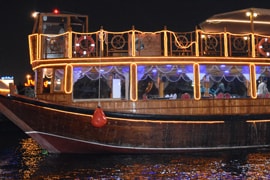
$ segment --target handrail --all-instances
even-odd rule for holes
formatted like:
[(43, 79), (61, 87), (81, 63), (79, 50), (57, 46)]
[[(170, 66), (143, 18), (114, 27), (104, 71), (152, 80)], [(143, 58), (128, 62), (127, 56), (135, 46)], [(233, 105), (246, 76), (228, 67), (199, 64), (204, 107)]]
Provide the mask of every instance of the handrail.
[(213, 57), (231, 57), (268, 58), (270, 55), (270, 51), (267, 44), (270, 44), (270, 36), (248, 33), (250, 34), (234, 34), (229, 32), (211, 33), (207, 33), (201, 30), (197, 30), (190, 32), (176, 32), (165, 29), (160, 31), (152, 32), (145, 32), (134, 29), (120, 32), (113, 32), (105, 30), (102, 27), (99, 31), (87, 33), (81, 33), (70, 31), (60, 34), (35, 34), (29, 35), (29, 50), (31, 62), (35, 60), (62, 58), (84, 58), (89, 57), (93, 58), (98, 57), (106, 57), (129, 56), (133, 57), (144, 56), (165, 56), (172, 57), (176, 56)]

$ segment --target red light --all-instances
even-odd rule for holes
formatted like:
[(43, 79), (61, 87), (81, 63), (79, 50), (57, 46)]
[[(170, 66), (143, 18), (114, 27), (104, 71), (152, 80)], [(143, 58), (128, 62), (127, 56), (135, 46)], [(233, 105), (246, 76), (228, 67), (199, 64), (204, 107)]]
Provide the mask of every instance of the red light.
[(58, 9), (54, 9), (53, 12), (55, 14), (59, 14), (60, 13)]

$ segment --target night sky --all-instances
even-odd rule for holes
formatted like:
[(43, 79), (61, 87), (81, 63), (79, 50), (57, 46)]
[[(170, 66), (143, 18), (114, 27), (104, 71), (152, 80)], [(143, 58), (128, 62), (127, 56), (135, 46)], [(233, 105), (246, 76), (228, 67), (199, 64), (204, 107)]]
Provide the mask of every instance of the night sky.
[(2, 33), (0, 51), (0, 76), (14, 76), (16, 84), (23, 83), (26, 81), (26, 74), (33, 74), (29, 65), (28, 44), (27, 37), (32, 31), (33, 21), (31, 17), (31, 12), (35, 11), (44, 12), (50, 12), (57, 7), (60, 11), (64, 11), (89, 15), (89, 31), (98, 31), (102, 25), (105, 30), (112, 31), (119, 31), (130, 30), (133, 24), (137, 30), (148, 31), (155, 31), (162, 30), (166, 25), (168, 30), (177, 31), (193, 31), (198, 24), (215, 14), (220, 13), (248, 8), (252, 7), (257, 8), (265, 8), (270, 9), (270, 0), (164, 0), (163, 2), (150, 0), (95, 0), (30, 0), (9, 0), (2, 4), (1, 17), (1, 35)]

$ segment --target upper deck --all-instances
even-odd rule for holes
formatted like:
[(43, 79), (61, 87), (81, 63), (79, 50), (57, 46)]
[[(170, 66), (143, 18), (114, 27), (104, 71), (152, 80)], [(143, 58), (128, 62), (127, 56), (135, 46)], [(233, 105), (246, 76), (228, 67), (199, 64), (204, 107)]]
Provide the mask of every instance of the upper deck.
[[(199, 61), (225, 59), (234, 62), (240, 58), (240, 61), (246, 60), (250, 61), (267, 62), (270, 55), (270, 36), (252, 33), (239, 34), (227, 32), (212, 33), (203, 31), (199, 29), (191, 32), (176, 32), (165, 29), (166, 27), (162, 30), (154, 32), (145, 32), (138, 30), (133, 27), (129, 30), (118, 32), (107, 31), (102, 28), (94, 32), (88, 32), (88, 17), (82, 15), (66, 14), (40, 13), (38, 17), (33, 30), (33, 34), (29, 36), (30, 52), (30, 59), (34, 67), (43, 62), (39, 60), (50, 60), (50, 59), (70, 61), (77, 60), (83, 60), (103, 57), (105, 62), (107, 57), (109, 62), (112, 57), (115, 62), (115, 57), (126, 57), (124, 61), (128, 60), (133, 61), (136, 56), (138, 61), (154, 60), (149, 57), (169, 59), (169, 58), (186, 60), (190, 58)], [(147, 57), (142, 59), (141, 57)]]

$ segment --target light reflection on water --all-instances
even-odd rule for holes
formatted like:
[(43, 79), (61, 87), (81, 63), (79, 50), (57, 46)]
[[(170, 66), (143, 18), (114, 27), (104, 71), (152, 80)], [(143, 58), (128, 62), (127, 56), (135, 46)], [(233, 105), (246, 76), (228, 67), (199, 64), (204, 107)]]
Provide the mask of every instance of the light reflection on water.
[(76, 180), (95, 179), (135, 179), (139, 180), (152, 179), (239, 179), (270, 179), (270, 152), (264, 152), (250, 153), (246, 155), (232, 154), (227, 153), (216, 155), (207, 154), (203, 155), (151, 155), (57, 155), (44, 153), (32, 139), (22, 134), (18, 133), (17, 137), (9, 139), (9, 143), (1, 143), (0, 147), (0, 179), (29, 179), (60, 180), (72, 179)]

